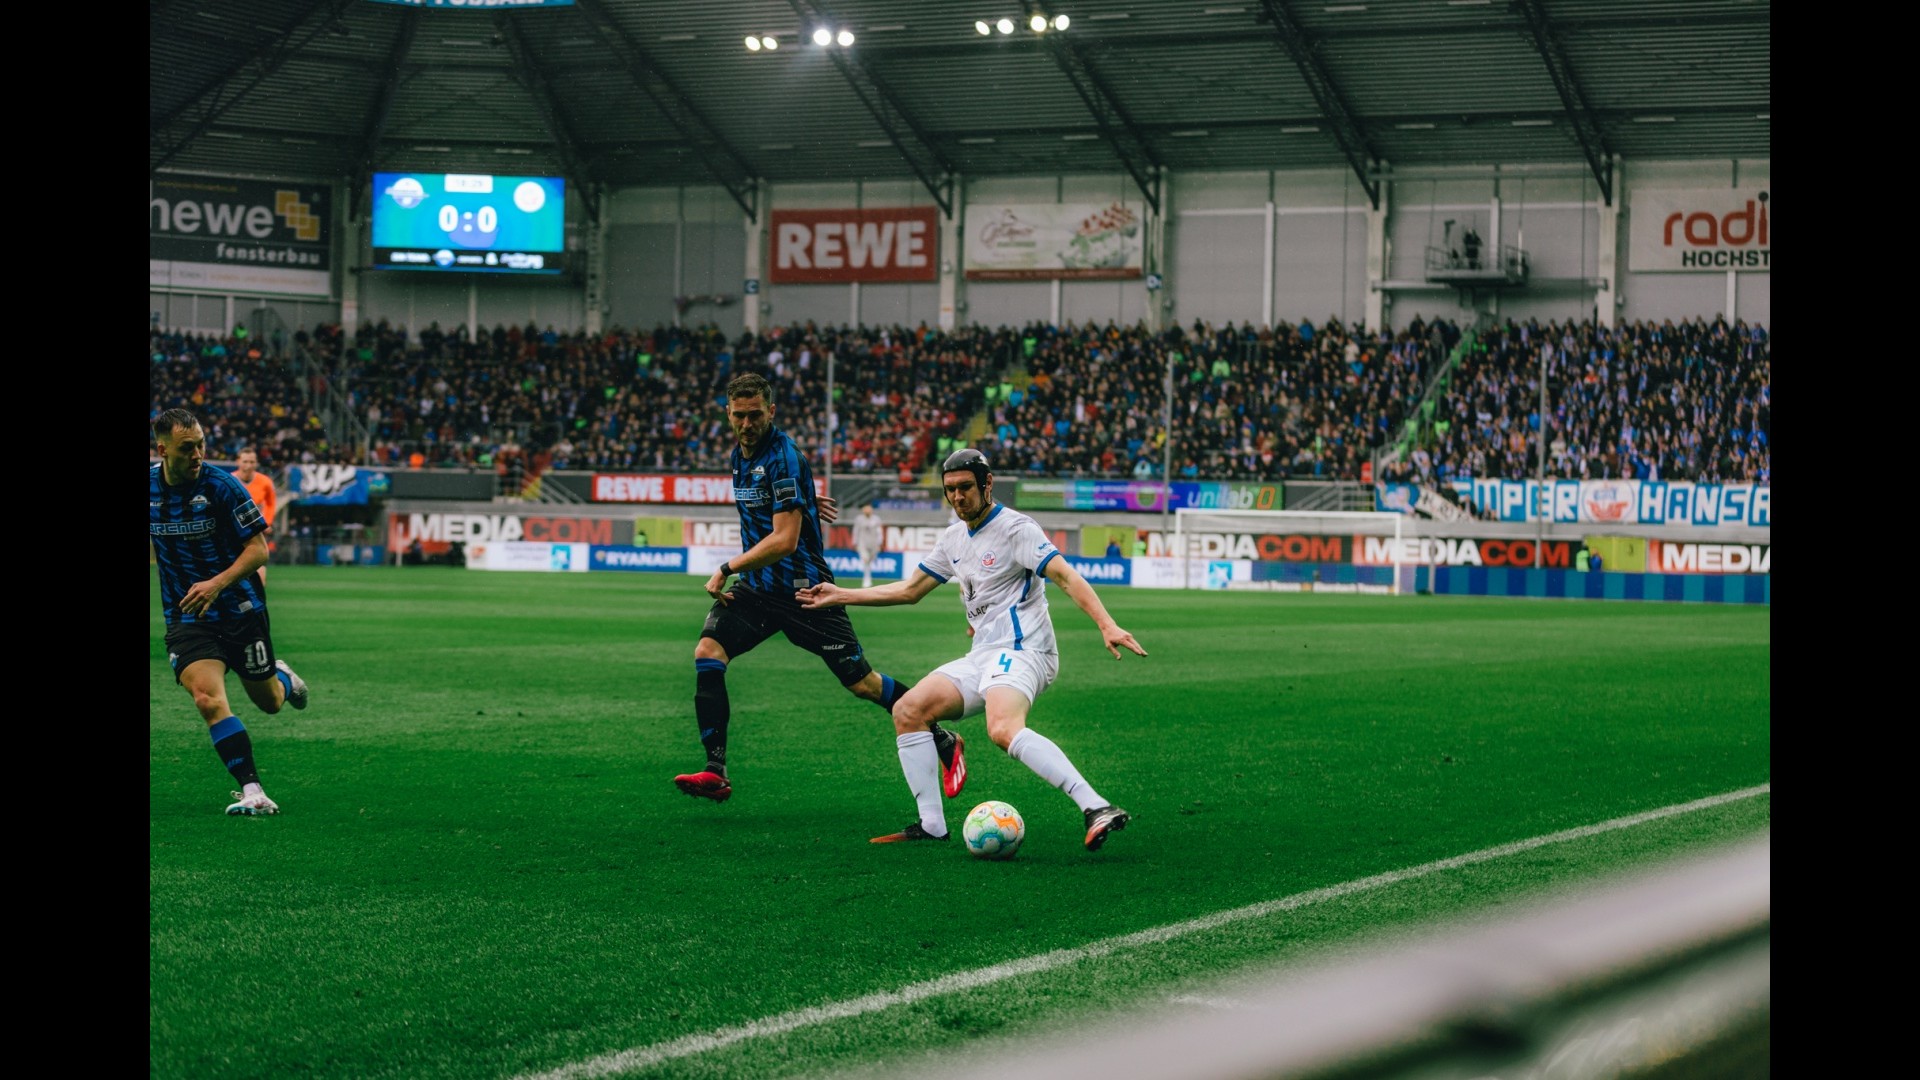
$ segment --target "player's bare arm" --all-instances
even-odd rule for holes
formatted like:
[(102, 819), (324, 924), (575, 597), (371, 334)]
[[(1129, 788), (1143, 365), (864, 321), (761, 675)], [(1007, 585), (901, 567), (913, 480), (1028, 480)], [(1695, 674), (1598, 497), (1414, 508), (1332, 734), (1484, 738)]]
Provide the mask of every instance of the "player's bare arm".
[(226, 570), (212, 578), (194, 584), (181, 599), (180, 608), (185, 614), (197, 616), (207, 610), (224, 590), (234, 582), (252, 574), (268, 561), (267, 541), (264, 534), (257, 534), (248, 540), (240, 557)]
[(831, 583), (821, 583), (795, 593), (795, 597), (803, 608), (816, 609), (847, 605), (868, 606), (888, 606), (917, 603), (939, 585), (939, 581), (916, 567), (911, 577), (905, 580), (871, 588), (847, 589)]
[(723, 602), (732, 601), (733, 594), (725, 590), (728, 574), (742, 574), (774, 564), (794, 553), (799, 545), (802, 511), (797, 508), (773, 514), (773, 528), (767, 536), (741, 555), (724, 563), (708, 580), (705, 587), (710, 596)]
[(1056, 558), (1050, 561), (1046, 569), (1046, 576), (1063, 590), (1094, 622), (1101, 632), (1104, 645), (1116, 660), (1120, 658), (1119, 646), (1123, 646), (1140, 656), (1148, 655), (1131, 634), (1117, 625), (1092, 587), (1077, 570), (1063, 558)]

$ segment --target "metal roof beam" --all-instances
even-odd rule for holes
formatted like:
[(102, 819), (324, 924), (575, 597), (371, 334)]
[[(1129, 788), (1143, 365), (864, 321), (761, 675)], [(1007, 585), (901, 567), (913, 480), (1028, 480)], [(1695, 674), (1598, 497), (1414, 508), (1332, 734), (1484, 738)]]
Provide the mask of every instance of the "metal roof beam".
[[(1103, 138), (1139, 188), (1145, 201), (1157, 215), (1160, 210), (1160, 160), (1144, 130), (1133, 118), (1105, 80), (1073, 39), (1061, 32), (1044, 32), (1037, 35), (1089, 110)], [(1028, 16), (1044, 15), (1036, 0), (1022, 0)]]
[(638, 87), (645, 93), (684, 140), (698, 151), (706, 168), (744, 211), (750, 221), (758, 220), (755, 205), (757, 171), (706, 118), (682, 89), (675, 84), (608, 11), (601, 0), (577, 0), (576, 8), (602, 40), (615, 52)]
[(1513, 9), (1525, 19), (1532, 42), (1543, 61), (1559, 95), (1585, 159), (1598, 184), (1606, 205), (1613, 205), (1611, 154), (1607, 147), (1605, 133), (1599, 124), (1569, 60), (1553, 23), (1538, 0), (1514, 0)]
[(1300, 24), (1285, 0), (1262, 0), (1264, 19), (1269, 22), (1306, 82), (1343, 155), (1358, 178), (1373, 208), (1380, 207), (1380, 183), (1371, 176), (1379, 161), (1364, 130), (1319, 57), (1319, 43)]
[[(202, 107), (201, 116), (186, 133), (168, 145), (164, 143), (150, 160), (150, 175), (156, 173), (210, 126), (221, 115), (247, 96), (291, 57), (332, 26), (352, 0), (334, 0), (327, 7), (306, 10), (277, 37), (263, 42), (245, 59), (190, 96), (185, 101), (150, 124), (150, 139), (154, 139), (196, 106)], [(227, 92), (250, 68), (256, 66), (258, 70), (254, 77), (229, 96)], [(310, 23), (308, 30), (296, 40), (295, 32)]]
[(553, 139), (564, 172), (580, 196), (591, 223), (599, 223), (599, 197), (597, 189), (592, 183), (590, 158), (582, 152), (580, 142), (573, 131), (566, 111), (551, 81), (539, 64), (536, 54), (516, 20), (504, 13), (495, 15), (496, 31), (502, 35), (515, 63), (515, 71), (527, 88)]
[[(1076, 23), (1068, 33), (1077, 36), (1084, 45), (1107, 51), (1240, 44), (1251, 39), (1246, 28), (1155, 32), (1131, 31), (1114, 24)], [(1731, 29), (1770, 25), (1770, 12), (1759, 11), (1685, 15), (1641, 15), (1560, 19), (1555, 22), (1564, 35), (1618, 31), (1678, 29)], [(1527, 32), (1526, 23), (1506, 18), (1410, 25), (1405, 24), (1362, 27), (1330, 27), (1317, 32), (1316, 39), (1327, 42), (1411, 40)], [(1018, 34), (1006, 37), (927, 44), (876, 44), (867, 51), (876, 59), (895, 60), (978, 57), (984, 49), (1027, 54), (1047, 48), (1044, 35)]]
[(388, 54), (383, 76), (354, 158), (357, 170), (349, 179), (349, 219), (358, 220), (360, 210), (370, 185), (376, 152), (387, 125), (398, 88), (402, 81), (402, 64), (412, 47), (418, 28), (420, 12), (417, 8), (406, 11)]
[[(846, 49), (829, 46), (830, 58), (918, 179), (931, 195), (944, 216), (953, 215), (953, 165), (943, 152), (937, 142), (872, 67), (862, 53), (856, 52), (850, 59)], [(790, 0), (790, 4), (802, 21), (802, 36), (806, 34), (806, 23), (810, 21), (817, 25), (841, 25), (831, 14), (809, 0)]]

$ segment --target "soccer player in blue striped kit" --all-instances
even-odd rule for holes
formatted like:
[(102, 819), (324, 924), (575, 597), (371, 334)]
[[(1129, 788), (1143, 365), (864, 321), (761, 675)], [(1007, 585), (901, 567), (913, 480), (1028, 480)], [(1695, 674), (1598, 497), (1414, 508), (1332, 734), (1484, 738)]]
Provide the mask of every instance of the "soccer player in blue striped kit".
[(990, 462), (980, 451), (963, 447), (943, 462), (943, 488), (957, 518), (907, 580), (875, 588), (845, 589), (831, 583), (817, 584), (796, 594), (807, 609), (832, 609), (842, 605), (893, 605), (917, 603), (939, 585), (952, 579), (960, 590), (972, 640), (968, 655), (941, 666), (895, 706), (893, 713), (902, 768), (919, 810), (919, 819), (898, 832), (872, 838), (875, 843), (950, 839), (942, 806), (934, 787), (934, 751), (927, 731), (935, 725), (984, 712), (990, 739), (1074, 801), (1084, 814), (1084, 848), (1094, 852), (1132, 819), (1127, 811), (1107, 802), (1085, 779), (1059, 746), (1026, 725), (1031, 706), (1058, 674), (1058, 656), (1045, 587), (1050, 580), (1093, 620), (1110, 655), (1119, 660), (1121, 646), (1141, 656), (1148, 655), (1131, 634), (1114, 623), (1093, 587), (1063, 558), (1036, 521), (993, 500)]
[[(725, 679), (729, 664), (778, 632), (791, 642), (820, 657), (848, 691), (889, 711), (912, 687), (872, 669), (844, 610), (806, 611), (794, 597), (798, 591), (835, 578), (826, 560), (820, 525), (834, 521), (833, 501), (817, 497), (809, 463), (787, 434), (774, 426), (770, 384), (759, 374), (742, 373), (727, 385), (727, 416), (737, 444), (731, 456), (734, 492), (746, 551), (720, 566), (704, 585), (713, 602), (695, 650), (696, 718), (707, 759), (705, 769), (673, 778), (677, 787), (687, 795), (724, 803), (732, 795), (727, 756), (730, 706)], [(965, 783), (964, 744), (960, 736), (935, 726), (931, 734), (943, 776), (940, 788), (948, 798), (959, 794)]]
[(262, 789), (248, 732), (230, 707), (224, 678), (229, 670), (237, 671), (250, 700), (263, 712), (274, 715), (286, 704), (304, 710), (310, 697), (306, 683), (273, 654), (263, 579), (257, 572), (268, 562), (267, 523), (246, 487), (225, 469), (204, 467), (205, 434), (197, 419), (185, 409), (170, 409), (155, 418), (152, 431), (162, 459), (150, 466), (150, 538), (159, 575), (169, 663), (208, 725), (214, 749), (242, 790), (233, 792), (227, 815), (254, 816), (278, 814), (280, 808)]

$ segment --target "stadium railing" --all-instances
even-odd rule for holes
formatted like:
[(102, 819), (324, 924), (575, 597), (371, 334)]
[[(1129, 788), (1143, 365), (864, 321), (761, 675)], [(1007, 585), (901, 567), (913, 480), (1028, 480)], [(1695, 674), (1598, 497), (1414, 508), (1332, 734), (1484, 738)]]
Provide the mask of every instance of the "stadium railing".
[(945, 1067), (912, 1076), (950, 1080), (1176, 1077), (1192, 1080), (1263, 1077), (1348, 1078), (1637, 1077), (1761, 1077), (1769, 1072), (1770, 986), (1770, 838), (1765, 837), (1533, 907), (1495, 922), (1473, 921), (1427, 929), (1411, 940), (1362, 948), (1345, 960), (1213, 991), (1208, 1012), (1159, 1005), (1059, 1037), (1020, 1041), (944, 1059)]

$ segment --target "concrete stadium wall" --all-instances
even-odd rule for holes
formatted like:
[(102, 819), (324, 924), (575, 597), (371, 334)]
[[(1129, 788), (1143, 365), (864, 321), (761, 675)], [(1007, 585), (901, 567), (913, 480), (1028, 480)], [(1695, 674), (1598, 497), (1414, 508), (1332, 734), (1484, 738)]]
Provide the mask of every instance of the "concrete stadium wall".
[[(1275, 320), (1364, 319), (1367, 306), (1367, 203), (1356, 177), (1343, 168), (1295, 171), (1169, 172), (1166, 182), (1166, 290), (1150, 295), (1142, 282), (959, 282), (960, 322), (1015, 326), (1035, 320), (1136, 322), (1156, 303), (1162, 316), (1181, 322), (1258, 322), (1269, 307)], [(675, 296), (728, 296), (732, 303), (691, 305), (681, 317), (687, 323), (714, 322), (731, 335), (744, 329), (747, 303), (760, 304), (763, 326), (799, 322), (934, 323), (939, 315), (939, 285), (772, 285), (761, 268), (762, 293), (751, 301), (743, 295), (748, 237), (743, 210), (718, 186), (624, 189), (610, 193), (603, 205), (604, 324), (634, 327), (673, 321)], [(1425, 250), (1472, 225), (1491, 251), (1502, 243), (1523, 246), (1532, 261), (1532, 285), (1500, 296), (1492, 307), (1501, 317), (1559, 319), (1590, 317), (1599, 280), (1602, 216), (1597, 184), (1576, 165), (1418, 169), (1387, 185), (1387, 280), (1410, 284), (1423, 279)], [(1617, 315), (1625, 320), (1707, 317), (1726, 312), (1763, 325), (1771, 322), (1768, 272), (1631, 273), (1630, 227), (1636, 190), (1767, 185), (1770, 161), (1624, 161), (1617, 184)], [(513, 323), (572, 328), (586, 324), (585, 287), (576, 280), (483, 277), (469, 282), (393, 271), (354, 274), (359, 317), (409, 326)], [(220, 332), (264, 304), (292, 328), (340, 317), (340, 300), (150, 291), (150, 311), (161, 326)], [(965, 178), (960, 204), (1055, 202), (1143, 202), (1131, 179), (1118, 169), (1109, 175)], [(771, 208), (927, 206), (933, 199), (916, 181), (768, 185), (764, 197)], [(1451, 289), (1420, 286), (1390, 290), (1385, 322), (1401, 327), (1416, 316), (1471, 320), (1475, 315)], [(367, 260), (362, 237), (341, 261), (358, 266)], [(1265, 287), (1269, 236), (1273, 249), (1271, 293)], [(1491, 218), (1495, 198), (1501, 206), (1497, 236)]]

